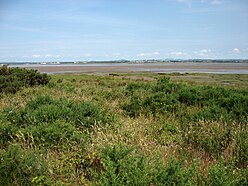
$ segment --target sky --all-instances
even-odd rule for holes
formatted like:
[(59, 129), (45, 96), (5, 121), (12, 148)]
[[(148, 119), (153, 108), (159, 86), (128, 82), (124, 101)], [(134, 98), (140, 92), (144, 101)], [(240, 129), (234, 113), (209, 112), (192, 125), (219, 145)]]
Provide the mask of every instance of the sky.
[(0, 0), (0, 62), (43, 61), (117, 60), (124, 59), (132, 60), (137, 59), (190, 59), (194, 58), (201, 59), (248, 59), (248, 0)]

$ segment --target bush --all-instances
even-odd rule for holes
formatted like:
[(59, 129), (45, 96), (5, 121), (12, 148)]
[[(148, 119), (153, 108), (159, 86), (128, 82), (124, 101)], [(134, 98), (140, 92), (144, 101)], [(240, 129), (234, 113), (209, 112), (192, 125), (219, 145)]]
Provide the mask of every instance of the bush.
[(233, 138), (231, 129), (232, 130), (231, 126), (229, 126), (225, 124), (213, 122), (208, 122), (206, 123), (202, 121), (203, 122), (193, 123), (191, 124), (188, 131), (185, 131), (185, 132), (187, 136), (187, 143), (191, 144), (194, 148), (199, 149), (201, 149), (213, 156), (216, 157), (221, 156), (224, 151), (232, 142)]
[(74, 123), (75, 127), (84, 128), (91, 128), (94, 124), (107, 123), (113, 121), (113, 116), (106, 111), (100, 109), (98, 105), (92, 103), (87, 101), (76, 103), (66, 99), (62, 99), (56, 100), (48, 96), (40, 96), (35, 99), (27, 103), (26, 108), (20, 108), (16, 110), (11, 108), (6, 109), (4, 113), (6, 120), (17, 126), (27, 126), (31, 125), (32, 126), (37, 125), (41, 123), (51, 123), (57, 120), (61, 120), (69, 122)]
[[(135, 117), (142, 113), (145, 114), (151, 113), (155, 116), (160, 113), (166, 114), (167, 112), (168, 115), (172, 114), (179, 116), (178, 119), (182, 116), (188, 115), (189, 121), (209, 120), (220, 121), (226, 121), (224, 122), (235, 121), (245, 123), (248, 119), (248, 92), (246, 91), (231, 89), (225, 89), (221, 87), (199, 86), (195, 86), (184, 84), (177, 84), (170, 81), (169, 78), (160, 78), (155, 85), (144, 86), (144, 85), (131, 84), (127, 86), (126, 91), (130, 93), (131, 97), (129, 102), (121, 106), (126, 111), (128, 115)], [(199, 108), (197, 112), (192, 113), (188, 114), (186, 109), (194, 107)], [(181, 110), (182, 107), (185, 107), (185, 110)], [(143, 91), (143, 93), (137, 93), (139, 91)], [(147, 94), (143, 94), (145, 90)]]
[(0, 147), (5, 147), (5, 146), (8, 142), (12, 142), (14, 138), (14, 136), (18, 133), (19, 129), (18, 127), (14, 125), (10, 125), (10, 124), (6, 122), (2, 122), (1, 124), (0, 122)]
[(9, 68), (5, 65), (1, 67), (0, 68), (0, 93), (4, 93), (6, 94), (11, 93), (15, 93), (21, 89), (23, 87), (32, 87), (38, 85), (45, 85), (50, 81), (50, 77), (45, 74), (41, 74), (36, 70), (29, 70), (22, 68)]
[(96, 178), (96, 183), (100, 185), (169, 185), (190, 185), (194, 184), (194, 178), (195, 170), (194, 165), (185, 169), (183, 161), (179, 161), (173, 158), (166, 166), (158, 160), (154, 165), (149, 164), (148, 160), (142, 156), (138, 155), (134, 153), (135, 148), (125, 146), (120, 144), (113, 147), (107, 146), (103, 149), (101, 159), (103, 167), (103, 171), (100, 172)]
[(209, 175), (207, 179), (205, 179), (205, 181), (204, 185), (211, 185), (215, 186), (228, 185), (244, 186), (248, 184), (247, 177), (247, 170), (243, 170), (236, 169), (232, 163), (230, 164), (225, 164), (223, 160), (218, 164), (212, 166), (209, 171)]
[(35, 142), (43, 146), (58, 146), (76, 143), (80, 143), (80, 142), (85, 140), (86, 139), (86, 135), (75, 128), (73, 124), (62, 121), (57, 120), (57, 121), (47, 124), (49, 123), (43, 123), (37, 126), (29, 127), (25, 128), (23, 132), (25, 136), (26, 135), (31, 134)]
[(40, 155), (34, 151), (30, 149), (26, 150), (22, 149), (20, 146), (16, 145), (12, 145), (7, 148), (8, 149), (2, 150), (0, 150), (0, 185), (32, 185), (32, 180), (35, 176), (39, 176), (47, 174), (46, 173), (46, 168), (47, 168), (44, 161), (43, 160)]
[(85, 132), (83, 133), (81, 131), (89, 131), (93, 126), (112, 122), (114, 118), (113, 116), (105, 110), (101, 109), (98, 105), (91, 102), (86, 101), (77, 103), (71, 101), (67, 99), (58, 99), (60, 100), (53, 99), (49, 96), (40, 96), (35, 99), (27, 103), (25, 107), (16, 109), (10, 108), (6, 109), (3, 114), (4, 116), (3, 120), (5, 124), (0, 124), (0, 132), (3, 136), (1, 139), (2, 145), (4, 145), (10, 140), (14, 139), (18, 132), (20, 131), (26, 136), (32, 135), (36, 142), (40, 144), (46, 145), (58, 145), (69, 142), (79, 142), (85, 138)]
[(236, 163), (238, 167), (243, 168), (247, 168), (248, 166), (248, 128), (247, 126), (237, 132), (235, 135), (235, 143), (234, 156), (236, 159)]

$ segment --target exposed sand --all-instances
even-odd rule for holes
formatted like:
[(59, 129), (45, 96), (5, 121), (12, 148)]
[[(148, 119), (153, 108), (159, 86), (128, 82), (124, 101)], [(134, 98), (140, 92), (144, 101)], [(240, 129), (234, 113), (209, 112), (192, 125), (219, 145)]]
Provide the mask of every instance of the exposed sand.
[(104, 63), (82, 64), (60, 65), (41, 65), (37, 64), (37, 65), (33, 64), (23, 65), (11, 65), (29, 69), (36, 69), (41, 72), (44, 73), (91, 73), (100, 72), (100, 73), (123, 72), (148, 72), (167, 73), (178, 72), (182, 73), (186, 72), (193, 73), (210, 73), (233, 74), (248, 74), (248, 63), (191, 63), (179, 62), (175, 63), (154, 63), (136, 64), (118, 63), (120, 64), (114, 63)]

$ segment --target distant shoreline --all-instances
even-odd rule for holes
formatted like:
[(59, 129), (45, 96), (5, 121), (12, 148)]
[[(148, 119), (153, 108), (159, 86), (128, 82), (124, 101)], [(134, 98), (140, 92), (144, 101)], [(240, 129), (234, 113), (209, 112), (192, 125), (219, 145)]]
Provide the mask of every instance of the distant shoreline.
[(155, 64), (160, 63), (248, 63), (248, 59), (146, 59), (138, 60), (140, 59), (134, 60), (128, 60), (122, 59), (124, 60), (112, 60), (86, 61), (40, 61), (32, 61), (34, 62), (28, 61), (24, 61), (0, 62), (0, 65), (14, 65), (19, 64), (17, 65), (24, 64), (45, 64), (49, 65), (62, 64), (71, 64), (69, 65), (78, 64), (103, 64), (108, 63), (112, 64), (117, 63), (115, 64), (126, 63), (130, 64), (151, 63)]
[(142, 72), (165, 73), (171, 73), (175, 72), (182, 73), (203, 73), (226, 74), (248, 74), (248, 63), (208, 63), (204, 62), (200, 63), (192, 62), (163, 63), (105, 63), (89, 63), (65, 64), (61, 63), (53, 64), (12, 64), (8, 67), (17, 67), (29, 69), (35, 69), (42, 73), (54, 74), (75, 73), (96, 73), (129, 72)]

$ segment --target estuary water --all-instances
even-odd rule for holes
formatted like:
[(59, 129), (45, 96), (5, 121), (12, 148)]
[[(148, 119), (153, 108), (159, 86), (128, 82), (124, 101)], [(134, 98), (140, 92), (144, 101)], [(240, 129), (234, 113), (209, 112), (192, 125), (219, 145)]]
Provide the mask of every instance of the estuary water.
[(248, 74), (248, 63), (205, 63), (183, 62), (178, 62), (174, 63), (168, 62), (162, 63), (96, 63), (64, 64), (53, 63), (39, 64), (10, 64), (9, 67), (17, 67), (29, 69), (35, 69), (43, 73), (53, 74), (70, 73), (100, 73), (123, 72), (143, 72), (166, 73), (202, 73), (225, 74)]

